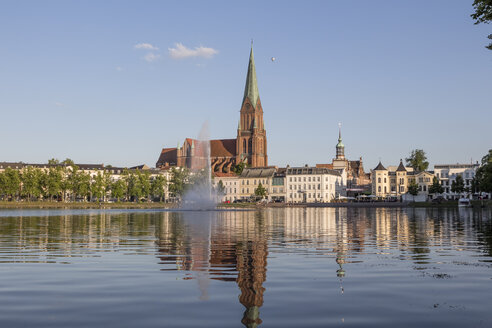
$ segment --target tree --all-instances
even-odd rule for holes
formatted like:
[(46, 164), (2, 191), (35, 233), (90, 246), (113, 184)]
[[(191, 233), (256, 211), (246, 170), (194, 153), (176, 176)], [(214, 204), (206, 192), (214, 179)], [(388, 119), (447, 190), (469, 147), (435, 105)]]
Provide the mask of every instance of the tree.
[(60, 164), (59, 160), (54, 158), (48, 160), (48, 165), (56, 165)]
[(167, 182), (165, 177), (164, 176), (159, 174), (152, 180), (151, 185), (151, 194), (155, 197), (159, 197), (161, 203), (165, 194), (165, 187)]
[(457, 175), (455, 180), (452, 182), (451, 187), (451, 191), (455, 193), (461, 193), (465, 190), (464, 181), (461, 175)]
[[(487, 24), (492, 21), (492, 1), (490, 0), (476, 0), (473, 2), (473, 6), (476, 12), (471, 15), (471, 16), (475, 21), (474, 25), (475, 24), (485, 23)], [(490, 50), (492, 50), (492, 43), (485, 47)], [(492, 39), (492, 34), (488, 35), (488, 39)]]
[(217, 190), (216, 188), (217, 193), (220, 197), (221, 198), (226, 194), (225, 189), (225, 187), (222, 181), (223, 180), (219, 180), (218, 184), (217, 185)]
[(111, 184), (111, 193), (112, 197), (116, 198), (118, 202), (120, 199), (126, 196), (127, 188), (127, 186), (124, 180), (125, 179), (119, 179)]
[(256, 189), (255, 190), (255, 195), (261, 197), (261, 198), (265, 198), (267, 194), (267, 192), (265, 188), (263, 187), (261, 183), (260, 183)]
[(492, 148), (488, 154), (483, 157), (481, 165), (476, 171), (475, 176), (473, 180), (473, 184), (477, 187), (478, 191), (486, 192), (491, 193), (492, 191)]
[(58, 167), (50, 167), (48, 172), (46, 173), (48, 174), (43, 175), (44, 179), (42, 180), (46, 189), (46, 193), (50, 198), (50, 200), (59, 195), (62, 189), (62, 180), (63, 180), (61, 167), (56, 166)]
[(187, 169), (183, 168), (175, 168), (173, 167), (171, 171), (171, 177), (169, 185), (169, 191), (173, 193), (176, 197), (180, 197), (184, 194), (189, 177), (189, 173)]
[(236, 165), (233, 166), (232, 169), (233, 172), (238, 175), (241, 175), (242, 172), (247, 165), (245, 162), (242, 161)]
[(18, 170), (15, 170), (9, 167), (8, 166), (2, 174), (2, 179), (0, 179), (2, 185), (0, 188), (1, 191), (8, 196), (13, 199), (20, 194), (21, 180), (20, 175)]
[(408, 186), (408, 193), (414, 197), (414, 202), (415, 200), (415, 196), (418, 195), (418, 186), (416, 182), (412, 180), (411, 180)]
[(433, 182), (432, 184), (429, 188), (429, 193), (434, 194), (439, 194), (444, 192), (443, 188), (438, 178), (436, 177), (433, 178)]
[(138, 185), (140, 189), (139, 195), (140, 193), (141, 197), (146, 197), (148, 201), (149, 199), (151, 188), (150, 175), (148, 171), (143, 171), (137, 170), (137, 173)]
[(93, 180), (90, 186), (90, 189), (92, 197), (90, 198), (94, 197), (100, 201), (101, 201), (105, 192), (105, 186), (103, 174), (100, 173), (102, 172), (98, 172), (96, 176), (94, 176)]
[(42, 194), (41, 177), (41, 172), (39, 169), (28, 166), (23, 171), (21, 175), (22, 187), (22, 195), (27, 197), (27, 200), (30, 201), (32, 197), (38, 198)]
[(416, 149), (411, 152), (409, 157), (407, 158), (406, 159), (407, 165), (412, 167), (416, 172), (421, 172), (426, 171), (429, 165), (425, 152), (421, 149)]

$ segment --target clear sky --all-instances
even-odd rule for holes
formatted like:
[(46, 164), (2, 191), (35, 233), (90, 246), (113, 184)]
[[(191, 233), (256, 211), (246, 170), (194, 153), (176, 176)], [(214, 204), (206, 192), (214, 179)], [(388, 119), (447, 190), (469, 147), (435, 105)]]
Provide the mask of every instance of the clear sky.
[(282, 166), (327, 163), (334, 157), (340, 121), (347, 156), (351, 159), (363, 158), (366, 170), (376, 167), (379, 158), (386, 165), (395, 165), (414, 148), (424, 148), (431, 164), (477, 161), (492, 147), (492, 51), (485, 49), (492, 25), (473, 25), (471, 0), (371, 1), (16, 1), (0, 1), (0, 161), (46, 162), (50, 158), (71, 158), (76, 162), (131, 166), (144, 163), (154, 166), (162, 147), (174, 147), (186, 137), (196, 137), (203, 122), (208, 121), (212, 138), (235, 138), (247, 69), (250, 41), (253, 37), (258, 82), (268, 140), (269, 164)]

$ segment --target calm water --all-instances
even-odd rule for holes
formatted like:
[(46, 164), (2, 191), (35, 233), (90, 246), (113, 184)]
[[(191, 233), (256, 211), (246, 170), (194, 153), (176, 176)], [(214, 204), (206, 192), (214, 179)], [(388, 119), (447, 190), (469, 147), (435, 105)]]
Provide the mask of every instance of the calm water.
[(305, 209), (291, 208), (253, 211), (187, 212), (144, 211), (0, 211), (0, 327), (319, 327), (492, 327), (492, 215), (490, 210), (362, 209)]

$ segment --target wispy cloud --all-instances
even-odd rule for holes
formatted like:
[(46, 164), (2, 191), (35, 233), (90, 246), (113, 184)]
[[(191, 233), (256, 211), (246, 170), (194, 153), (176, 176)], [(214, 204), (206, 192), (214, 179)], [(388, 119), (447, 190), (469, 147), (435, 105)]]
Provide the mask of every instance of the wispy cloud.
[(151, 52), (147, 54), (143, 57), (147, 62), (152, 62), (158, 60), (161, 56), (158, 54), (156, 54), (152, 52)]
[(118, 71), (122, 71), (124, 69), (120, 66), (117, 66), (115, 69)]
[(55, 106), (59, 107), (63, 107), (66, 105), (60, 102), (55, 102)]
[(154, 50), (159, 50), (159, 48), (149, 43), (139, 43), (134, 46), (135, 49)]
[(218, 50), (212, 48), (200, 46), (193, 49), (188, 48), (181, 43), (176, 43), (174, 48), (168, 48), (170, 57), (174, 59), (182, 59), (192, 57), (196, 57), (211, 58), (215, 55), (218, 54)]

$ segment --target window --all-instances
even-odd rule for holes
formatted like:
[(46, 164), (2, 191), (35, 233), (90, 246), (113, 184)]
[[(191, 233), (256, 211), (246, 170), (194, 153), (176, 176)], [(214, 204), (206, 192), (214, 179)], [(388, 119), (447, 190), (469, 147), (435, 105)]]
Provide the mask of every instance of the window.
[(378, 183), (381, 183), (381, 179), (382, 178), (378, 177)]
[(247, 140), (243, 139), (243, 153), (247, 153), (247, 148), (246, 141)]
[(320, 190), (321, 185), (319, 183), (318, 186), (318, 190)]
[(378, 192), (381, 192), (381, 186), (378, 186)]
[(384, 183), (386, 183), (387, 182), (385, 177), (384, 179)]

